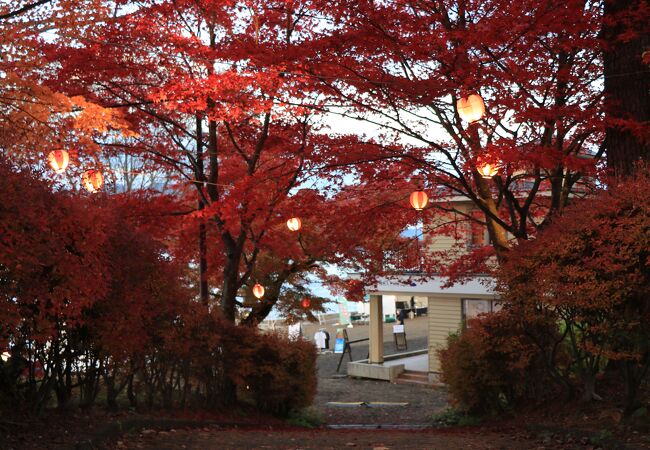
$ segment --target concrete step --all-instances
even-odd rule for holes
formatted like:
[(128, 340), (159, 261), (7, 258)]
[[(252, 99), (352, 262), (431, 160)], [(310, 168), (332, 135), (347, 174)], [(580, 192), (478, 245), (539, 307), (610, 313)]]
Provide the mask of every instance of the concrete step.
[(409, 371), (408, 370), (401, 373), (395, 381), (398, 384), (414, 384), (419, 385), (430, 386), (429, 378), (427, 372)]
[(399, 375), (401, 378), (414, 379), (421, 379), (429, 381), (428, 380), (428, 373), (425, 372), (413, 371), (406, 370)]
[(395, 380), (395, 384), (401, 384), (418, 385), (423, 386), (430, 387), (431, 385), (428, 381), (408, 379), (399, 378)]

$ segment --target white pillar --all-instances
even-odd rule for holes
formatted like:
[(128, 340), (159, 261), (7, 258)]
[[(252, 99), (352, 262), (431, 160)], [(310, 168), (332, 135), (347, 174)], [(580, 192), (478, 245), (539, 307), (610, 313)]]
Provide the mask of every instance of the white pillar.
[(384, 362), (383, 333), (383, 313), (382, 296), (378, 295), (370, 295), (370, 306), (369, 329), (369, 363), (375, 363), (380, 364)]

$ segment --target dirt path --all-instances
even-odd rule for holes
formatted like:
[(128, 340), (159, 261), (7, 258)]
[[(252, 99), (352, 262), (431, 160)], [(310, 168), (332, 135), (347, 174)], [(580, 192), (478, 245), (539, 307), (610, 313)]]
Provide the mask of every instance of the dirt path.
[[(417, 386), (392, 384), (386, 382), (371, 380), (351, 379), (321, 378), (317, 395), (313, 406), (320, 414), (326, 424), (388, 424), (417, 425), (430, 424), (432, 415), (448, 406), (446, 392)], [(372, 407), (362, 406), (332, 405), (331, 402), (406, 403), (405, 407), (392, 405)]]
[[(335, 370), (341, 355), (329, 353), (319, 355), (318, 363), (319, 385), (313, 408), (317, 410), (326, 424), (375, 424), (430, 425), (432, 415), (447, 406), (447, 394), (441, 390), (411, 385), (392, 384), (384, 381), (345, 378), (349, 359), (346, 355), (339, 373)], [(405, 321), (409, 350), (427, 349), (427, 317), (421, 317)], [(393, 341), (391, 324), (384, 324), (384, 345), (386, 354), (396, 353)], [(364, 402), (369, 403), (406, 403), (406, 406), (382, 406), (378, 407), (331, 405), (332, 402), (339, 403)], [(367, 342), (352, 345), (352, 359), (362, 359), (367, 356), (368, 348)], [(347, 330), (351, 340), (368, 337), (368, 326), (356, 326)], [(333, 336), (336, 330), (329, 330)], [(309, 339), (309, 334), (304, 334)]]

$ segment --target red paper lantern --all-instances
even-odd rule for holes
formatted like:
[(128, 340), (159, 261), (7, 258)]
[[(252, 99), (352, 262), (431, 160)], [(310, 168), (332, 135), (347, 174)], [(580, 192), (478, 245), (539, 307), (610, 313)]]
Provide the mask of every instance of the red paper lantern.
[(310, 306), (310, 299), (308, 298), (303, 298), (301, 302), (302, 307), (305, 309), (309, 308)]
[(498, 171), (498, 166), (494, 164), (485, 163), (477, 168), (478, 171), (481, 176), (482, 177), (486, 179), (490, 179), (497, 175)]
[(457, 103), (457, 110), (460, 117), (465, 121), (471, 123), (476, 122), (485, 116), (485, 107), (484, 102), (481, 96), (476, 94), (472, 94), (467, 97), (459, 99)]
[(69, 164), (69, 155), (67, 151), (63, 150), (55, 150), (48, 153), (48, 158), (50, 167), (56, 172), (54, 173), (60, 174), (64, 172)]
[(290, 218), (287, 222), (287, 227), (292, 231), (297, 231), (301, 229), (301, 220), (296, 217), (292, 217), (294, 218)]
[(265, 290), (263, 286), (258, 283), (256, 283), (253, 287), (252, 291), (255, 297), (260, 298), (261, 298), (264, 296)]
[(409, 201), (412, 207), (419, 211), (419, 210), (423, 210), (426, 206), (428, 202), (428, 195), (424, 191), (420, 190), (419, 191), (415, 191), (411, 193)]
[(82, 178), (82, 184), (88, 192), (94, 193), (98, 191), (103, 186), (104, 178), (101, 172), (97, 170), (90, 170), (83, 173)]

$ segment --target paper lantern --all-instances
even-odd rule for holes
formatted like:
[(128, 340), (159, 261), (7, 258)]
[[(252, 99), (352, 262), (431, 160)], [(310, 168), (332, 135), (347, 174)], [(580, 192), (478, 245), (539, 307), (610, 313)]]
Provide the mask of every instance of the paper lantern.
[(89, 192), (93, 193), (97, 192), (101, 188), (103, 184), (104, 178), (101, 172), (97, 170), (90, 170), (83, 173), (82, 178), (82, 184)]
[(477, 169), (478, 171), (481, 176), (482, 177), (486, 179), (490, 179), (497, 175), (498, 171), (498, 166), (494, 164), (484, 163), (486, 164), (480, 165)]
[(301, 229), (301, 221), (299, 218), (293, 217), (294, 218), (290, 218), (287, 222), (287, 227), (292, 231), (297, 231)]
[(423, 210), (426, 206), (428, 202), (428, 196), (424, 191), (420, 190), (419, 191), (415, 191), (411, 193), (409, 201), (412, 207), (419, 211), (419, 210)]
[(263, 286), (258, 283), (256, 283), (253, 287), (252, 291), (255, 297), (260, 298), (261, 298), (264, 296), (265, 290)]
[(301, 302), (302, 307), (305, 309), (309, 308), (310, 306), (310, 299), (308, 298), (303, 298)]
[(58, 174), (64, 173), (69, 163), (69, 155), (67, 151), (63, 150), (55, 150), (48, 153), (48, 158), (50, 167)]
[(472, 94), (467, 97), (459, 99), (457, 103), (457, 111), (462, 120), (471, 123), (476, 122), (485, 116), (485, 107), (484, 102), (481, 96), (476, 94)]

